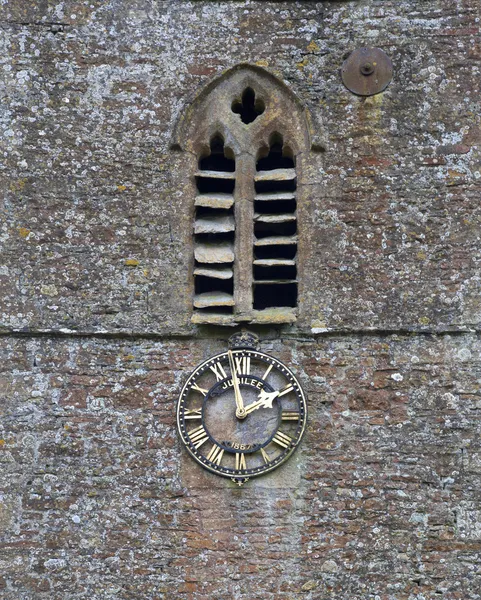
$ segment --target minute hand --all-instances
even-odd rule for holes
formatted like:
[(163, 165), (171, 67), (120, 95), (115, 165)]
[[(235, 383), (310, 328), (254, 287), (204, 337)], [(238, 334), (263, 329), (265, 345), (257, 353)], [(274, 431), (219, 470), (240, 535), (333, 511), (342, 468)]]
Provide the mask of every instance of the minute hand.
[(245, 417), (246, 414), (241, 393), (233, 356), (231, 351), (229, 349), (228, 354), (229, 362), (231, 371), (236, 403), (237, 407), (236, 412), (236, 416), (241, 419)]
[(262, 389), (259, 395), (259, 400), (245, 407), (245, 413), (248, 414), (260, 408), (273, 408), (273, 402), (277, 397), (279, 395), (279, 391), (269, 393)]

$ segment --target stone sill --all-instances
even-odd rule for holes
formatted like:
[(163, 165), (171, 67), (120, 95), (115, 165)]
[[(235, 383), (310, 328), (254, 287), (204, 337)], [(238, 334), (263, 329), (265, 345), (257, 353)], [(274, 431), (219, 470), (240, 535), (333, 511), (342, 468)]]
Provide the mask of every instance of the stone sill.
[(293, 308), (272, 308), (258, 311), (254, 311), (249, 315), (244, 315), (240, 316), (211, 313), (203, 313), (195, 312), (192, 317), (191, 321), (195, 324), (204, 324), (217, 325), (236, 326), (240, 324), (284, 324), (295, 323), (297, 319), (297, 310)]

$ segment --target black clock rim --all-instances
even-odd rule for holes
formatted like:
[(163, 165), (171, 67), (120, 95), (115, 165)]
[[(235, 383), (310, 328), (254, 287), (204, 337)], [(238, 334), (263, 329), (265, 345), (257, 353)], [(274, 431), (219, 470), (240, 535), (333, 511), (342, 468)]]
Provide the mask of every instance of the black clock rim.
[(301, 430), (297, 436), (295, 445), (284, 451), (272, 462), (256, 469), (239, 470), (213, 467), (211, 462), (193, 448), (187, 433), (183, 417), (185, 436), (181, 424), (180, 413), (185, 393), (192, 380), (211, 363), (222, 358), (228, 358), (228, 352), (224, 351), (210, 357), (197, 366), (187, 379), (178, 398), (176, 410), (177, 416), (177, 427), (185, 448), (190, 456), (203, 468), (219, 476), (230, 479), (241, 479), (257, 477), (269, 473), (284, 464), (298, 448), (304, 436), (307, 424), (308, 413), (307, 398), (301, 385), (294, 373), (283, 363), (279, 359), (258, 350), (244, 349), (234, 349), (232, 354), (249, 354), (258, 356), (268, 362), (281, 367), (280, 370), (285, 369), (296, 384), (300, 410), (299, 426), (296, 431)]

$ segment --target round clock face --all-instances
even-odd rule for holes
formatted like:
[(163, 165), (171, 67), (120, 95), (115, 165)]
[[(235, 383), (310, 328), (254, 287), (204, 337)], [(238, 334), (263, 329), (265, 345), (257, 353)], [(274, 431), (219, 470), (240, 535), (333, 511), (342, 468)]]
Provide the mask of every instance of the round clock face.
[(177, 423), (182, 440), (191, 456), (205, 468), (219, 475), (230, 478), (240, 484), (253, 477), (269, 472), (280, 465), (290, 457), (300, 442), (306, 425), (307, 407), (304, 394), (299, 383), (291, 371), (281, 362), (266, 354), (251, 349), (235, 349), (212, 357), (196, 368), (187, 381), (181, 393), (177, 408)]

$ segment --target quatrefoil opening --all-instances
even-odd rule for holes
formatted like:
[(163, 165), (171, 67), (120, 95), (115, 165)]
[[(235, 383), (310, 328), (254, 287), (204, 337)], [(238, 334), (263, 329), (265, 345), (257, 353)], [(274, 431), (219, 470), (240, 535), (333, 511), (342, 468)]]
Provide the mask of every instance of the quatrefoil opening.
[(248, 86), (244, 91), (242, 95), (241, 101), (235, 100), (232, 105), (232, 111), (237, 114), (239, 114), (241, 119), (244, 124), (249, 124), (255, 121), (265, 110), (265, 105), (262, 99), (256, 97), (255, 91)]

